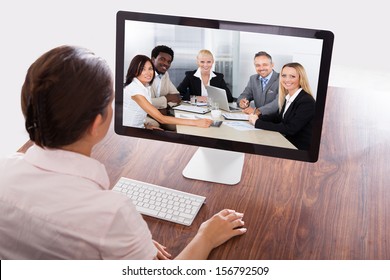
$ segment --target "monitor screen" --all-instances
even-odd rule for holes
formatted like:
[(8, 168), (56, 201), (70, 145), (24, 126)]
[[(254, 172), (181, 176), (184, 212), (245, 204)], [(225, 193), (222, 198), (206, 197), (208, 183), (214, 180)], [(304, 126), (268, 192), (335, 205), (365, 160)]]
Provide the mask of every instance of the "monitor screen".
[[(115, 95), (115, 132), (122, 135), (192, 145), (220, 150), (254, 154), (311, 162), (317, 161), (319, 152), (326, 97), (334, 36), (330, 31), (229, 21), (133, 12), (119, 11), (117, 14)], [(308, 149), (297, 149), (283, 134), (262, 129), (256, 129), (246, 121), (224, 119), (219, 127), (202, 128), (179, 125), (176, 130), (152, 130), (130, 126), (124, 122), (124, 85), (128, 68), (132, 58), (139, 54), (151, 57), (151, 50), (158, 45), (168, 45), (174, 52), (174, 58), (168, 72), (172, 82), (177, 88), (185, 76), (186, 71), (197, 69), (196, 57), (200, 49), (210, 50), (214, 57), (213, 70), (222, 74), (234, 100), (239, 97), (246, 87), (251, 76), (255, 74), (254, 55), (261, 50), (271, 55), (275, 71), (279, 73), (285, 63), (296, 62), (304, 66), (315, 103), (314, 115), (311, 120), (311, 141)], [(187, 113), (181, 113), (175, 117), (187, 117)]]

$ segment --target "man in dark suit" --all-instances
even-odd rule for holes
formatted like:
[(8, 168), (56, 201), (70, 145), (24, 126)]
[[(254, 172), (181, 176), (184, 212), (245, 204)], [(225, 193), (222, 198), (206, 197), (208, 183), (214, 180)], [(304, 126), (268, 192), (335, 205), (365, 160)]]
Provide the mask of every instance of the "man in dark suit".
[[(258, 115), (262, 114), (264, 115), (273, 113), (277, 111), (278, 107), (279, 74), (273, 70), (274, 65), (271, 56), (267, 53), (262, 51), (255, 54), (254, 63), (257, 74), (251, 76), (246, 87), (237, 100), (237, 105), (244, 110), (245, 113), (250, 114), (256, 113)], [(251, 107), (250, 103), (253, 99), (255, 107)]]

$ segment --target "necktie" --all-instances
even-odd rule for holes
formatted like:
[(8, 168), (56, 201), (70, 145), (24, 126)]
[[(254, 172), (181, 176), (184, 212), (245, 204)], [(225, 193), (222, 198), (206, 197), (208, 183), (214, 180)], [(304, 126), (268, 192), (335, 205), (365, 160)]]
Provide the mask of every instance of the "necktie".
[(266, 78), (261, 78), (262, 87), (263, 91), (266, 86), (268, 79)]

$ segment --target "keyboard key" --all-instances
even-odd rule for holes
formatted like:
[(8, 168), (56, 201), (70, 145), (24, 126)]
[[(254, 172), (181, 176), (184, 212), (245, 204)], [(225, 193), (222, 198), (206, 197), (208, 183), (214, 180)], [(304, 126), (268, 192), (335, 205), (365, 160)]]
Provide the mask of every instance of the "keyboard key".
[(147, 215), (151, 215), (153, 216), (158, 215), (159, 212), (156, 210), (152, 210), (154, 209), (147, 208), (140, 206), (137, 205), (136, 207), (137, 211), (141, 212), (142, 213)]

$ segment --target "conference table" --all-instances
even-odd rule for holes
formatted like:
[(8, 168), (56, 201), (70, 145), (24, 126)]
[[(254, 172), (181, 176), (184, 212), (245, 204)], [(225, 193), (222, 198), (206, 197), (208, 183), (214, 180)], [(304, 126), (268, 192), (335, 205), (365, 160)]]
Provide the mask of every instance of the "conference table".
[[(293, 149), (297, 149), (293, 144), (286, 139), (283, 135), (278, 132), (266, 130), (257, 129), (247, 121), (243, 120), (226, 119), (221, 115), (219, 118), (213, 119), (210, 113), (202, 114), (198, 114), (180, 110), (174, 110), (175, 117), (182, 118), (189, 118), (193, 119), (202, 118), (208, 118), (217, 121), (222, 121), (222, 125), (218, 127), (201, 128), (192, 126), (178, 125), (176, 127), (178, 133), (190, 135), (207, 137), (217, 139), (221, 139), (240, 142), (257, 144)], [(228, 113), (231, 115), (230, 116), (243, 114), (241, 111)], [(181, 105), (181, 108), (190, 107), (192, 106)], [(228, 112), (226, 112), (221, 110), (221, 114)]]
[[(390, 155), (390, 132), (389, 128), (390, 112), (383, 101), (363, 102), (355, 96), (366, 94), (357, 90), (331, 87), (328, 91), (319, 159), (316, 163), (309, 163), (277, 158), (246, 154), (241, 181), (236, 185), (226, 185), (195, 180), (185, 178), (182, 174), (183, 169), (199, 147), (120, 136), (115, 134), (112, 128), (106, 138), (94, 148), (92, 156), (106, 165), (112, 186), (122, 176), (206, 196), (206, 201), (191, 226), (185, 226), (146, 216), (144, 217), (155, 240), (165, 245), (174, 256), (178, 254), (194, 236), (201, 223), (222, 209), (227, 208), (243, 212), (245, 224), (248, 230), (246, 234), (232, 239), (213, 250), (210, 255), (209, 259), (273, 259), (278, 260), (303, 259), (390, 259), (390, 170), (388, 162)], [(26, 144), (21, 150), (25, 150), (30, 144)]]

